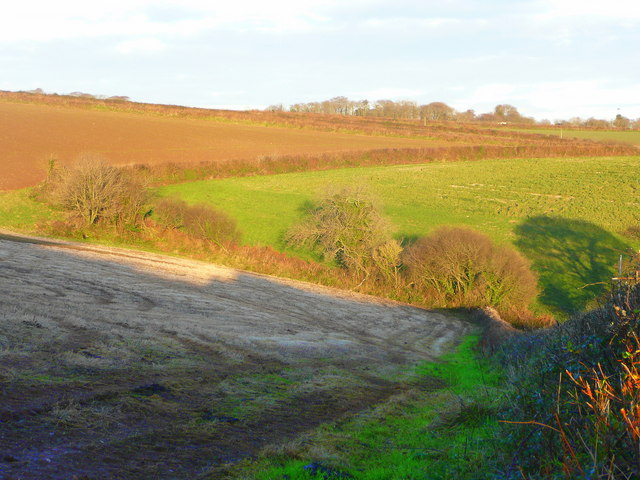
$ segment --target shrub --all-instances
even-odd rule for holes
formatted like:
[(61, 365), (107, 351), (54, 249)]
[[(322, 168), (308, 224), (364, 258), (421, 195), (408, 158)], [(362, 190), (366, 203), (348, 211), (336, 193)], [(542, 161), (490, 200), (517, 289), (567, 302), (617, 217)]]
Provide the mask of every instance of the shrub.
[(189, 205), (185, 202), (176, 198), (165, 198), (158, 202), (154, 210), (154, 219), (159, 223), (169, 228), (180, 230), (192, 236), (213, 242), (220, 246), (230, 243), (239, 241), (240, 235), (236, 222), (223, 212), (206, 205)]
[(503, 309), (527, 306), (537, 294), (537, 279), (530, 269), (528, 261), (513, 249), (494, 245), (488, 236), (466, 228), (442, 227), (430, 236), (422, 238), (405, 250), (402, 257), (403, 263), (407, 268), (408, 279), (427, 296), (433, 295), (441, 306), (458, 307), (480, 307), (491, 306)]
[(38, 191), (39, 197), (47, 202), (59, 205), (64, 209), (74, 213), (88, 225), (93, 225), (100, 222), (110, 222), (119, 227), (137, 224), (148, 198), (145, 187), (131, 178), (122, 170), (108, 164), (103, 160), (92, 157), (84, 157), (75, 166), (67, 168), (59, 168), (51, 163), (47, 179)]
[(307, 217), (299, 224), (290, 229), (286, 235), (286, 241), (289, 245), (318, 249), (327, 260), (336, 260), (338, 264), (356, 274), (367, 276), (377, 270), (384, 271), (388, 276), (397, 266), (400, 247), (391, 237), (390, 223), (382, 216), (380, 209), (374, 200), (361, 188), (350, 189), (346, 188), (337, 192), (326, 195), (317, 206), (309, 210)]

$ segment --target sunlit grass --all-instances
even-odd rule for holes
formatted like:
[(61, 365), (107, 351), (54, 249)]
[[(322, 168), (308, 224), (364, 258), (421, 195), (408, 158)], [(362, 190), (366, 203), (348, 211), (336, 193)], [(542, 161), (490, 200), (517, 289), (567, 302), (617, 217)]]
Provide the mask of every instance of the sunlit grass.
[(175, 194), (191, 203), (203, 202), (217, 206), (237, 219), (246, 243), (283, 247), (282, 238), (284, 232), (302, 216), (306, 205), (319, 197), (327, 188), (358, 184), (365, 186), (379, 198), (400, 237), (424, 235), (439, 225), (468, 225), (481, 230), (501, 242), (516, 241), (516, 226), (527, 218), (541, 215), (586, 220), (616, 235), (640, 219), (636, 179), (640, 173), (640, 157), (596, 158), (491, 160), (406, 166), (359, 168), (194, 182), (164, 187), (158, 190), (161, 195)]
[(623, 131), (617, 130), (613, 131), (597, 130), (584, 130), (562, 129), (558, 127), (553, 129), (539, 129), (517, 130), (528, 133), (534, 133), (548, 135), (561, 136), (564, 138), (570, 138), (587, 139), (597, 141), (616, 142), (627, 143), (635, 145), (640, 145), (640, 131)]
[(57, 218), (59, 213), (41, 203), (31, 199), (29, 195), (31, 189), (24, 189), (16, 191), (0, 191), (0, 227), (19, 229), (25, 231), (35, 231), (35, 226), (39, 223)]
[(531, 260), (541, 277), (542, 303), (556, 313), (571, 312), (584, 308), (587, 302), (599, 293), (613, 274), (618, 257), (630, 247), (639, 248), (638, 240), (620, 235), (630, 226), (640, 224), (640, 208), (636, 179), (640, 177), (640, 157), (608, 157), (602, 158), (519, 159), (346, 169), (195, 182), (164, 187), (159, 190), (159, 195), (177, 195), (189, 202), (215, 205), (235, 218), (248, 244), (273, 246), (278, 249), (309, 257), (307, 252), (292, 252), (284, 243), (284, 232), (302, 218), (306, 207), (330, 188), (352, 185), (363, 185), (379, 198), (394, 227), (396, 236), (410, 241), (443, 225), (469, 226), (487, 234), (498, 242), (513, 244)]
[[(455, 352), (448, 354), (439, 363), (424, 363), (418, 366), (406, 380), (412, 385), (407, 391), (370, 410), (347, 421), (324, 425), (297, 443), (271, 446), (256, 462), (246, 464), (237, 478), (274, 479), (287, 478), (294, 480), (317, 478), (339, 478), (339, 474), (350, 474), (353, 478), (371, 480), (416, 478), (445, 479), (489, 478), (498, 459), (495, 454), (500, 448), (496, 441), (499, 425), (494, 417), (500, 374), (490, 369), (484, 361), (480, 361), (473, 350), (479, 338), (471, 336), (465, 339)], [(323, 474), (334, 473), (334, 477)]]

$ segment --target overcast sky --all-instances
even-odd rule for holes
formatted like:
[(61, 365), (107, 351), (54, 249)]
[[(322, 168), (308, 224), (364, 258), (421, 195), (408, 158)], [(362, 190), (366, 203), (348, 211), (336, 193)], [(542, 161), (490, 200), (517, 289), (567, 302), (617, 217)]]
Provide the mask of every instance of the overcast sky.
[(491, 112), (496, 104), (510, 103), (523, 114), (539, 119), (567, 119), (574, 116), (612, 119), (618, 113), (633, 119), (640, 117), (640, 3), (636, 0), (219, 0), (154, 1), (150, 0), (64, 0), (48, 1), (20, 0), (4, 4), (0, 16), (0, 90), (26, 90), (40, 88), (52, 93), (84, 92), (107, 95), (126, 95), (137, 101), (223, 108), (262, 108), (270, 104), (318, 101), (341, 95), (355, 100), (370, 99), (413, 100), (421, 104), (441, 100), (459, 110), (473, 109), (478, 113)]

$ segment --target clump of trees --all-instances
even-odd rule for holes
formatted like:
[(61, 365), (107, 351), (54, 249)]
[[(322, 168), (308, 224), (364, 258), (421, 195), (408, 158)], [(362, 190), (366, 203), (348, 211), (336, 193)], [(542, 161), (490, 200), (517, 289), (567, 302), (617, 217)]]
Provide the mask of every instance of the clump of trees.
[[(371, 102), (367, 100), (351, 100), (346, 97), (338, 96), (325, 101), (293, 104), (289, 108), (290, 112), (333, 114), (337, 115), (379, 117), (428, 121), (452, 121), (469, 122), (473, 121), (523, 123), (535, 123), (533, 118), (522, 116), (514, 106), (506, 104), (497, 105), (493, 112), (477, 115), (472, 109), (464, 112), (458, 112), (452, 107), (443, 102), (433, 102), (421, 105), (413, 101), (405, 100), (398, 101), (386, 100), (378, 100)], [(266, 110), (283, 112), (286, 108), (281, 104), (269, 106)]]
[(147, 187), (140, 181), (134, 170), (118, 168), (95, 156), (85, 156), (74, 165), (67, 167), (59, 167), (54, 160), (50, 161), (48, 177), (34, 192), (36, 198), (56, 206), (69, 213), (73, 221), (59, 225), (59, 230), (67, 232), (77, 227), (83, 228), (115, 226), (121, 233), (124, 229), (135, 230), (143, 225), (143, 219), (153, 214), (154, 224), (160, 225), (165, 232), (169, 230), (179, 231), (192, 238), (209, 241), (221, 247), (240, 241), (240, 234), (236, 222), (223, 212), (206, 205), (189, 205), (184, 201), (174, 198), (166, 198), (154, 203)]
[(489, 237), (468, 228), (444, 227), (404, 248), (391, 235), (390, 224), (384, 217), (378, 204), (361, 189), (344, 189), (325, 196), (316, 206), (310, 209), (306, 217), (288, 232), (287, 240), (290, 245), (313, 248), (321, 252), (325, 258), (336, 261), (340, 266), (358, 278), (375, 281), (387, 291), (391, 290), (401, 298), (417, 299), (426, 304), (441, 307), (463, 307), (467, 308), (493, 306), (514, 321), (524, 316), (531, 317), (528, 307), (537, 294), (537, 278), (531, 271), (529, 262), (511, 247), (495, 245)]
[[(536, 123), (534, 118), (522, 115), (515, 106), (508, 104), (502, 104), (496, 105), (493, 111), (478, 114), (473, 110), (457, 111), (452, 107), (443, 102), (433, 102), (421, 105), (414, 101), (407, 100), (395, 101), (385, 99), (372, 101), (366, 100), (351, 100), (343, 95), (323, 101), (293, 104), (288, 108), (289, 112), (326, 114), (352, 116), (380, 117), (397, 119), (418, 120), (425, 122), (430, 121), (483, 122), (497, 124), (532, 124)], [(577, 117), (566, 120), (559, 120), (554, 123), (558, 126), (565, 125), (575, 127), (585, 127), (593, 129), (640, 129), (640, 119), (632, 120), (618, 113), (614, 119), (608, 120), (592, 118), (584, 119)], [(282, 104), (268, 106), (267, 111), (283, 112), (288, 109)], [(540, 125), (550, 125), (551, 121), (544, 119), (536, 122)]]
[(587, 128), (597, 130), (615, 129), (622, 130), (636, 130), (640, 129), (640, 118), (632, 120), (618, 113), (615, 118), (612, 120), (599, 119), (592, 117), (585, 119), (578, 117), (574, 117), (567, 120), (562, 120), (554, 122), (558, 126), (566, 126), (578, 128)]

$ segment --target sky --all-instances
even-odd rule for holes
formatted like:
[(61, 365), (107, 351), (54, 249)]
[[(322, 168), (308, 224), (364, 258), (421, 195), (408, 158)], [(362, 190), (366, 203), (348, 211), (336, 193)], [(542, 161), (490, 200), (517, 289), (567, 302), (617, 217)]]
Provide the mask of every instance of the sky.
[(40, 88), (49, 93), (84, 92), (99, 95), (123, 95), (135, 101), (216, 108), (243, 109), (317, 101), (343, 95), (353, 100), (412, 100), (420, 104), (442, 101), (460, 111), (471, 109), (483, 114), (504, 103), (516, 106), (521, 114), (551, 121), (575, 117), (613, 119), (618, 113), (632, 119), (640, 118), (640, 5), (637, 0), (188, 0), (173, 1), (123, 0), (100, 2), (93, 0), (23, 0), (4, 4), (0, 16), (0, 90), (28, 90)]

